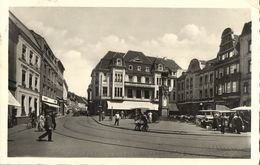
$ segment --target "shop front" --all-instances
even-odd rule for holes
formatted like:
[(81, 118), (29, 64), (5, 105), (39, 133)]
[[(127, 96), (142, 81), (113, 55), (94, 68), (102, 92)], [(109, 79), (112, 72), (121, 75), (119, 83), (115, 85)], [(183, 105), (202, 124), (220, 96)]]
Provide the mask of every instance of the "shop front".
[(57, 114), (59, 111), (60, 106), (58, 105), (58, 101), (54, 99), (44, 96), (42, 96), (42, 113), (53, 113)]

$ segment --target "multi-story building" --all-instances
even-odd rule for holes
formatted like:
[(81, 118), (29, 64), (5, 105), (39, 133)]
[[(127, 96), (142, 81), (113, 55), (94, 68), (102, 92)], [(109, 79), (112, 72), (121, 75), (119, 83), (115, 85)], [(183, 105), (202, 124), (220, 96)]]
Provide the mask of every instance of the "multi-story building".
[(234, 34), (233, 30), (230, 28), (226, 28), (223, 32), (221, 38), (221, 42), (219, 51), (217, 55), (217, 61), (215, 65), (215, 98), (216, 104), (221, 104), (226, 106), (230, 108), (238, 107), (240, 104), (240, 91), (241, 75), (240, 68), (241, 68), (240, 64), (240, 60), (239, 49), (240, 45), (238, 41), (238, 36)]
[(249, 23), (245, 23), (241, 34), (239, 37), (240, 49), (240, 66), (241, 80), (240, 87), (241, 91), (240, 100), (240, 105), (251, 106), (251, 22), (247, 22)]
[(18, 124), (21, 123), (27, 122), (29, 116), (31, 112), (35, 111), (36, 114), (39, 114), (39, 110), (40, 96), (39, 97), (41, 75), (40, 71), (41, 61), (41, 51), (37, 42), (29, 29), (19, 20), (10, 12), (9, 15), (9, 26), (10, 32), (9, 39), (10, 37), (9, 44), (9, 89), (11, 89), (12, 93), (16, 98), (21, 105), (21, 107), (17, 107), (16, 115)]
[(62, 63), (54, 54), (48, 44), (46, 40), (41, 36), (35, 32), (32, 31), (33, 34), (42, 52), (42, 56), (41, 75), (41, 108), (42, 112), (48, 108), (57, 111), (57, 113), (62, 114), (64, 113), (62, 111), (64, 106), (63, 97), (63, 84), (64, 80), (63, 75), (65, 69)]
[[(158, 110), (159, 94), (159, 87), (163, 85), (167, 86), (169, 90), (175, 92), (176, 90), (176, 84), (177, 72), (180, 67), (172, 60), (164, 58), (157, 58), (144, 55), (142, 52), (133, 51), (129, 51), (126, 53), (122, 53), (109, 51), (100, 61), (97, 65), (93, 70), (91, 75), (92, 77), (91, 87), (87, 90), (93, 95), (91, 97), (95, 105), (94, 108), (97, 109), (100, 105), (106, 112), (106, 109), (122, 110), (126, 110), (138, 108), (143, 108), (153, 110)], [(176, 99), (176, 92), (174, 95), (172, 94), (171, 102)], [(167, 79), (163, 78), (163, 74), (167, 74)]]
[(63, 100), (64, 102), (63, 113), (62, 113), (64, 116), (65, 112), (67, 112), (68, 109), (67, 108), (68, 102), (67, 104), (68, 96), (68, 86), (66, 81), (64, 78), (63, 85)]

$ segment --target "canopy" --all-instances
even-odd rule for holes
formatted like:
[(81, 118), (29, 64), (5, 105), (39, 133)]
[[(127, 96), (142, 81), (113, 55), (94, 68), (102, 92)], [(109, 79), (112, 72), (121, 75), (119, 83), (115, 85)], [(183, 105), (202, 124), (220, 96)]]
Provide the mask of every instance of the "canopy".
[(241, 110), (239, 111), (245, 110), (250, 111), (251, 109), (251, 107), (243, 106), (239, 107), (237, 107), (232, 109), (232, 110), (237, 111), (238, 111)]
[(169, 104), (169, 111), (173, 111), (178, 112), (179, 110), (176, 104)]
[(18, 106), (18, 107), (22, 106), (20, 104), (15, 98), (9, 90), (8, 93), (9, 91), (8, 96), (9, 94), (8, 99), (8, 105), (14, 106)]
[(230, 108), (226, 107), (228, 106), (222, 105), (217, 104), (216, 106), (216, 110), (230, 110)]
[(141, 109), (154, 110), (158, 110), (158, 104), (156, 104), (149, 102), (145, 102), (129, 101), (117, 102), (107, 101), (108, 107), (108, 109), (120, 110), (124, 110)]
[(43, 103), (51, 107), (60, 108), (58, 105), (52, 104), (45, 102)]

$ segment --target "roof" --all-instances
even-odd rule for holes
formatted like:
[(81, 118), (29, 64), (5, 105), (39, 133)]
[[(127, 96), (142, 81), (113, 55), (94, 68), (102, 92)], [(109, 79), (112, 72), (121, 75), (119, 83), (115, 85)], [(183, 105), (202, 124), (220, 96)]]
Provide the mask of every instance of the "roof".
[(152, 62), (146, 55), (145, 56), (143, 52), (129, 50), (125, 55), (124, 58), (125, 62), (137, 62), (137, 63), (141, 62), (142, 64), (146, 64), (151, 65), (152, 63)]
[(17, 27), (20, 31), (22, 33), (30, 39), (37, 48), (40, 48), (38, 44), (38, 43), (29, 29), (16, 17), (13, 13), (9, 11), (9, 18)]
[(241, 35), (244, 35), (251, 34), (251, 28), (252, 22), (251, 21), (246, 23), (245, 23), (243, 27), (243, 29), (241, 33)]

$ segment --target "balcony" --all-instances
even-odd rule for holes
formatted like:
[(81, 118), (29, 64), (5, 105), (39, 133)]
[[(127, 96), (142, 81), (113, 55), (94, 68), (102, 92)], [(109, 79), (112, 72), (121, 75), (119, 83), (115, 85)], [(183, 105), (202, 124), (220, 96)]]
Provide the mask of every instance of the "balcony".
[(155, 88), (155, 84), (140, 83), (136, 82), (125, 82), (125, 86), (137, 87), (150, 88)]

